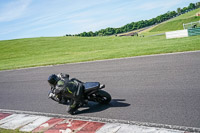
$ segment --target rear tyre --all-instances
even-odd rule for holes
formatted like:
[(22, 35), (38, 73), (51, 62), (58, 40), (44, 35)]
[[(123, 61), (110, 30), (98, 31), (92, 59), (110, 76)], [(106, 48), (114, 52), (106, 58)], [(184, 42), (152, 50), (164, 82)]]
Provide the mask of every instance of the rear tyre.
[(98, 90), (100, 91), (96, 92), (96, 98), (98, 99), (96, 99), (98, 103), (103, 104), (109, 104), (109, 103), (111, 100), (111, 95), (105, 91), (101, 90)]

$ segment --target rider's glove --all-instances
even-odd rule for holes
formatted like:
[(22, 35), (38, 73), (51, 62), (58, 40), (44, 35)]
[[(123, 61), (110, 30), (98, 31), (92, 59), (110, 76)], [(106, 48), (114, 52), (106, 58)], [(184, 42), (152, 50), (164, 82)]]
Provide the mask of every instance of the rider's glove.
[(55, 97), (55, 94), (54, 93), (50, 93), (49, 96), (49, 98), (51, 98)]

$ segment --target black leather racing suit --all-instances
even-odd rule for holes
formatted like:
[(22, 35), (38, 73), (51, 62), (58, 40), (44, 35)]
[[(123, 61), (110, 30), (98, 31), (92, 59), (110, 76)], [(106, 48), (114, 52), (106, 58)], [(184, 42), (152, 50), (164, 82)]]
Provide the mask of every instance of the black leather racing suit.
[(70, 99), (70, 103), (68, 104), (70, 104), (67, 111), (69, 112), (67, 113), (74, 114), (74, 112), (78, 109), (80, 105), (83, 102), (84, 98), (83, 100), (84, 89), (83, 82), (79, 81), (79, 80), (74, 78), (70, 80), (66, 78), (67, 79), (63, 78), (60, 78), (60, 79), (57, 83), (54, 90), (54, 94), (58, 96), (59, 99), (63, 97), (65, 98), (69, 98)]

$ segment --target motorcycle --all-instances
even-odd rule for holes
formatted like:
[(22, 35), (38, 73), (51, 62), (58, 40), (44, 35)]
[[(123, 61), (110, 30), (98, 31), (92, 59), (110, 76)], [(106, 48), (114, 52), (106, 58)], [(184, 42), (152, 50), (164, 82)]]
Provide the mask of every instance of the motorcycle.
[[(83, 84), (85, 88), (84, 95), (84, 101), (91, 101), (96, 102), (100, 104), (109, 104), (111, 100), (112, 99), (110, 94), (107, 92), (101, 89), (105, 88), (105, 85), (102, 85), (98, 82), (87, 82), (83, 83)], [(53, 94), (53, 90), (52, 89), (49, 93), (49, 98), (50, 98), (55, 101), (60, 102), (59, 98), (60, 99), (64, 99), (65, 102), (63, 103), (67, 104), (71, 101), (70, 100), (69, 98), (60, 97), (60, 98), (54, 95), (56, 94)]]
[(109, 104), (109, 103), (111, 100), (111, 95), (107, 92), (101, 89), (105, 88), (105, 85), (100, 85), (100, 83), (98, 82), (87, 82), (83, 84), (85, 88), (85, 91), (84, 96), (86, 100), (96, 102), (102, 104)]

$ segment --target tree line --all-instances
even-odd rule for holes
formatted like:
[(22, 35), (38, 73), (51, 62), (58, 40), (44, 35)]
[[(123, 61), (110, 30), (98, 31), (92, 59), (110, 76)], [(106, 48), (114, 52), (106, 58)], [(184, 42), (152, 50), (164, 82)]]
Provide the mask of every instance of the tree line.
[(106, 36), (113, 35), (117, 34), (131, 31), (150, 26), (157, 24), (170, 19), (172, 18), (180, 15), (193, 10), (199, 8), (200, 8), (200, 2), (196, 2), (198, 3), (190, 3), (188, 7), (181, 8), (177, 8), (177, 11), (168, 11), (167, 13), (160, 15), (155, 18), (154, 18), (147, 20), (142, 20), (137, 22), (133, 22), (125, 25), (119, 28), (111, 28), (109, 27), (105, 29), (101, 29), (101, 30), (95, 32), (89, 31), (91, 32), (85, 32), (78, 34), (74, 35), (68, 34), (65, 36), (76, 36), (87, 37), (102, 36)]

